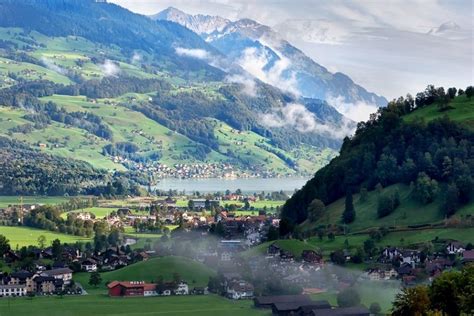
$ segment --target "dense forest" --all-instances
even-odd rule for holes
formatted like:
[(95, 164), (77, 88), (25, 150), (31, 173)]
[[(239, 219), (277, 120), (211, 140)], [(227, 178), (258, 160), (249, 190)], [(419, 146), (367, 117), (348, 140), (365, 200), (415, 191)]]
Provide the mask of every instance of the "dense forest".
[[(446, 90), (429, 85), (425, 91), (417, 94), (415, 99), (409, 95), (390, 102), (387, 107), (381, 108), (366, 122), (359, 123), (355, 135), (344, 140), (339, 156), (332, 160), (330, 164), (318, 171), (313, 178), (284, 205), (281, 217), (292, 224), (304, 222), (308, 217), (308, 206), (315, 200), (320, 200), (327, 205), (346, 195), (346, 205), (351, 205), (352, 193), (365, 191), (398, 183), (411, 184), (418, 200), (424, 204), (430, 203), (439, 195), (443, 197), (443, 211), (447, 217), (454, 214), (458, 207), (471, 201), (474, 187), (474, 131), (468, 125), (452, 121), (449, 117), (450, 103), (453, 98), (472, 98), (472, 87), (468, 87), (465, 91), (452, 88)], [(436, 106), (440, 114), (440, 118), (427, 122), (420, 120), (405, 122), (404, 117), (410, 113), (427, 106)], [(380, 207), (379, 216), (384, 217), (397, 207), (397, 195), (386, 199), (387, 206)], [(343, 220), (348, 223), (354, 219), (354, 214), (350, 212), (344, 215)]]
[(112, 196), (117, 195), (133, 194), (140, 195), (140, 190), (136, 184), (139, 180), (136, 175), (108, 174), (104, 171), (94, 169), (85, 162), (58, 157), (43, 153), (17, 141), (11, 140), (5, 137), (0, 137), (0, 195), (52, 195), (56, 196), (85, 194), (104, 195)]

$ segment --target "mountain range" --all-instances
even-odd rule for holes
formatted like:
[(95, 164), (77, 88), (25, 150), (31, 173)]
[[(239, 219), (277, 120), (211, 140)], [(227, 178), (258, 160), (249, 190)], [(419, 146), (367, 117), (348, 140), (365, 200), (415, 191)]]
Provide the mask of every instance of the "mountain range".
[(97, 169), (141, 173), (146, 178), (174, 176), (181, 177), (221, 176), (227, 174), (268, 176), (312, 173), (333, 158), (343, 139), (355, 129), (355, 122), (343, 115), (327, 101), (334, 97), (348, 104), (357, 102), (384, 105), (385, 99), (369, 93), (342, 74), (332, 74), (285, 41), (269, 28), (250, 20), (230, 21), (217, 17), (187, 15), (174, 9), (169, 9), (151, 18), (133, 13), (117, 5), (91, 0), (0, 0), (0, 136), (20, 142), (34, 150), (56, 157), (81, 161)]
[(344, 106), (344, 104), (353, 104), (360, 102), (377, 106), (385, 106), (387, 102), (385, 98), (369, 92), (362, 87), (356, 84), (345, 74), (338, 72), (333, 74), (307, 56), (300, 50), (292, 45), (273, 29), (249, 19), (244, 19), (233, 21), (217, 16), (201, 15), (190, 15), (171, 7), (151, 17), (152, 19), (172, 21), (182, 25), (198, 34), (208, 43), (231, 59), (235, 63), (239, 65), (253, 76), (267, 83), (278, 87), (287, 92), (306, 97), (327, 100), (332, 100), (335, 106)]

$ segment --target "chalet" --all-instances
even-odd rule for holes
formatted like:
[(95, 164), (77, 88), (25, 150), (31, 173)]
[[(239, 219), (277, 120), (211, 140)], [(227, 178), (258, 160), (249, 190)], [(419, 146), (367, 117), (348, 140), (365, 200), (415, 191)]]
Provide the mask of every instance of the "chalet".
[(277, 256), (280, 254), (281, 249), (277, 244), (273, 243), (269, 245), (267, 249), (267, 254), (272, 257)]
[(451, 242), (447, 245), (446, 250), (447, 254), (462, 254), (465, 250), (464, 245), (461, 243), (456, 241), (452, 241), (454, 242)]
[(290, 303), (294, 302), (305, 303), (311, 303), (312, 301), (309, 295), (280, 295), (276, 296), (263, 296), (255, 297), (254, 299), (254, 303), (255, 307), (264, 308), (271, 308), (273, 304), (278, 303)]
[(159, 295), (158, 293), (156, 284), (144, 284), (143, 291), (143, 295), (146, 297), (151, 296), (155, 296)]
[(97, 261), (91, 258), (90, 258), (83, 260), (81, 263), (81, 270), (88, 272), (93, 272), (97, 271)]
[(52, 277), (56, 279), (57, 280), (61, 280), (65, 283), (64, 284), (68, 285), (72, 279), (72, 270), (68, 268), (57, 268), (59, 269), (47, 270), (41, 273), (41, 276), (48, 277)]
[(464, 264), (472, 262), (474, 262), (474, 250), (467, 250), (462, 253), (462, 263)]
[(304, 262), (314, 264), (318, 264), (322, 263), (322, 256), (313, 250), (303, 250), (302, 253), (302, 258)]
[(280, 253), (280, 262), (286, 262), (291, 263), (289, 262), (294, 262), (294, 256), (291, 252), (283, 250), (281, 250)]
[(26, 286), (23, 284), (11, 284), (7, 285), (0, 285), (0, 297), (8, 297), (25, 296), (27, 292)]
[(225, 290), (226, 290), (226, 297), (236, 300), (241, 299), (252, 299), (254, 296), (254, 289), (253, 285), (246, 281), (242, 280), (237, 280), (239, 281), (233, 281), (229, 282)]

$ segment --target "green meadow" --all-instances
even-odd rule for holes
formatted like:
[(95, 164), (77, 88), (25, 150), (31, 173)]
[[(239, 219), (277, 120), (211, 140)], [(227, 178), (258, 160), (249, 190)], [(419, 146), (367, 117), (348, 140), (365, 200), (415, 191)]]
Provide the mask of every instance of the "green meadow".
[(116, 315), (139, 316), (162, 315), (194, 315), (198, 316), (219, 315), (245, 316), (262, 315), (272, 315), (268, 310), (261, 310), (253, 308), (253, 301), (234, 301), (214, 295), (198, 296), (185, 296), (126, 298), (111, 298), (103, 294), (91, 294), (93, 295), (54, 297), (36, 297), (32, 299), (22, 298), (18, 298), (0, 299), (0, 316), (10, 316), (29, 315), (33, 313), (36, 316), (87, 316), (94, 315), (109, 316)]
[(68, 243), (83, 242), (90, 241), (90, 238), (76, 236), (58, 233), (45, 230), (38, 229), (26, 227), (12, 226), (0, 226), (0, 234), (5, 236), (10, 241), (10, 245), (14, 250), (17, 246), (20, 247), (32, 245), (38, 245), (38, 237), (42, 235), (46, 237), (46, 245), (50, 245), (54, 239), (59, 239), (63, 243)]

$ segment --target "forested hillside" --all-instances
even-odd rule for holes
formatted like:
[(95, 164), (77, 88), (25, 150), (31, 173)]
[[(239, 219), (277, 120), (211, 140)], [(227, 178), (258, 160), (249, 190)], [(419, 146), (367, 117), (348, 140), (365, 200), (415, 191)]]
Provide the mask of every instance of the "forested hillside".
[(448, 217), (456, 213), (458, 209), (472, 203), (474, 183), (474, 131), (473, 126), (474, 112), (473, 87), (468, 87), (465, 91), (452, 88), (446, 90), (429, 86), (424, 92), (417, 94), (415, 98), (408, 96), (393, 101), (373, 115), (369, 121), (359, 124), (354, 136), (344, 140), (339, 156), (333, 159), (330, 164), (318, 171), (312, 179), (286, 203), (282, 211), (282, 216), (290, 225), (283, 225), (283, 233), (287, 233), (293, 224), (305, 222), (311, 215), (311, 221), (317, 221), (324, 216), (335, 218), (324, 211), (324, 205), (329, 205), (326, 211), (338, 209), (331, 206), (333, 202), (345, 197), (345, 205), (336, 222), (350, 224), (356, 220), (358, 212), (366, 212), (367, 205), (360, 209), (354, 208), (353, 195), (357, 193), (358, 199), (367, 199), (367, 192), (374, 191), (382, 192), (383, 188), (396, 184), (404, 184), (403, 191), (392, 189), (379, 196), (377, 203), (377, 212), (371, 220), (383, 219), (400, 207), (401, 202), (414, 200), (421, 205), (417, 208), (408, 208), (410, 214), (404, 214), (409, 218), (417, 216), (414, 212), (421, 211), (425, 205), (438, 201), (439, 218)]

